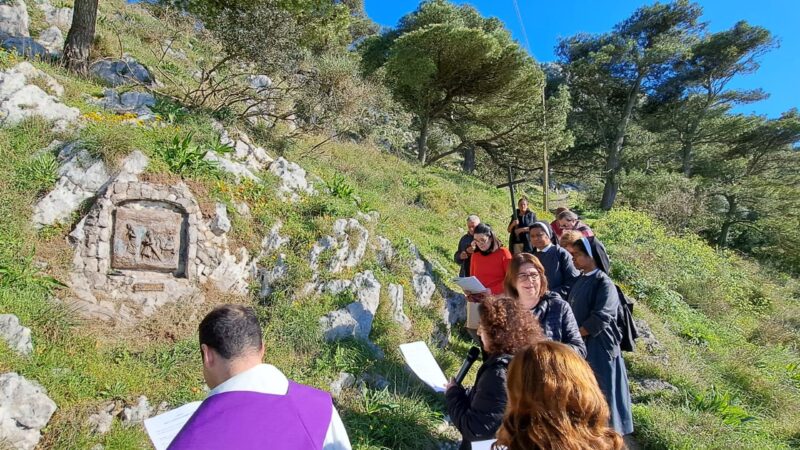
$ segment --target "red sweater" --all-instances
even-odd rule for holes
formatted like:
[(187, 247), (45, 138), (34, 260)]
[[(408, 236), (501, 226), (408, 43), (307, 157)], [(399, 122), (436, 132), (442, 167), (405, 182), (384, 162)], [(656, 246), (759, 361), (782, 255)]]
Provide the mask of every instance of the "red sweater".
[(504, 293), (503, 281), (512, 256), (507, 248), (503, 247), (486, 256), (477, 251), (472, 254), (470, 265), (470, 275), (477, 277), (479, 281), (495, 295)]

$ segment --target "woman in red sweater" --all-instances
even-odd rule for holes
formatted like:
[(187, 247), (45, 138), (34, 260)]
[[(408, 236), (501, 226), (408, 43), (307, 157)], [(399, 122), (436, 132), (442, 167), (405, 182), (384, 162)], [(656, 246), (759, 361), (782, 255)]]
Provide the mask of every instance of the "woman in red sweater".
[(473, 337), (477, 336), (477, 329), (479, 322), (478, 305), (486, 295), (498, 295), (503, 293), (505, 275), (512, 257), (508, 249), (504, 247), (488, 225), (481, 223), (475, 227), (473, 242), (476, 246), (476, 250), (472, 255), (470, 263), (470, 274), (476, 277), (487, 290), (482, 293), (474, 293), (466, 295), (469, 301), (467, 305), (467, 321), (466, 326), (467, 330)]

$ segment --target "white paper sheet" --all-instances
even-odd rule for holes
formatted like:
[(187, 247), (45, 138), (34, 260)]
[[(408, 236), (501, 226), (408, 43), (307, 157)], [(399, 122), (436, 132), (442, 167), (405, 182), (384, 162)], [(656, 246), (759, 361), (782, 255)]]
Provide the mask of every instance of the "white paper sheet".
[(465, 293), (482, 293), (487, 290), (478, 279), (473, 276), (468, 277), (463, 277), (453, 278), (453, 282), (463, 289)]
[(491, 450), (491, 447), (494, 442), (497, 442), (494, 440), (487, 440), (483, 441), (475, 441), (471, 443), (471, 449), (474, 450)]
[(425, 342), (419, 341), (400, 345), (401, 352), (406, 362), (411, 369), (423, 382), (431, 387), (435, 392), (444, 392), (447, 380), (441, 369), (429, 349)]
[(156, 450), (166, 450), (172, 441), (200, 405), (201, 401), (195, 401), (154, 417), (145, 420), (144, 423), (145, 428)]

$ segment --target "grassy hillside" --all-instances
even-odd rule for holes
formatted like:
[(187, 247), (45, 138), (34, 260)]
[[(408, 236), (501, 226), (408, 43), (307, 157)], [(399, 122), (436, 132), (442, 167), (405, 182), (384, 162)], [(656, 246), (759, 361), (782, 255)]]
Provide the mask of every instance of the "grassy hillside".
[[(412, 298), (407, 239), (416, 244), (423, 255), (455, 275), (456, 267), (450, 260), (467, 214), (474, 213), (501, 229), (508, 219), (507, 193), (457, 172), (417, 166), (368, 144), (331, 143), (309, 153), (318, 137), (305, 136), (285, 154), (319, 179), (318, 194), (288, 205), (275, 196), (276, 179), (268, 173), (259, 174), (265, 182), (237, 183), (218, 171), (202, 169), (172, 174), (167, 146), (191, 133), (194, 144), (211, 147), (216, 140), (209, 117), (200, 113), (164, 115), (155, 125), (131, 123), (86, 102), (86, 95), (99, 96), (104, 88), (90, 80), (79, 79), (47, 64), (35, 63), (66, 87), (65, 103), (81, 109), (86, 126), (79, 131), (55, 136), (47, 123), (32, 120), (0, 132), (0, 312), (16, 314), (33, 332), (35, 350), (30, 357), (19, 357), (0, 343), (0, 372), (15, 371), (42, 384), (59, 408), (44, 432), (41, 448), (89, 448), (99, 443), (110, 449), (149, 448), (142, 427), (124, 428), (118, 420), (108, 435), (92, 435), (86, 418), (111, 400), (131, 403), (144, 394), (154, 406), (164, 401), (174, 406), (205, 397), (195, 333), (199, 318), (216, 303), (229, 300), (255, 305), (266, 327), (267, 359), (297, 381), (327, 389), (340, 372), (381, 375), (390, 382), (389, 388), (353, 387), (336, 401), (355, 448), (433, 449), (455, 437), (442, 425), (443, 400), (420, 385), (404, 369), (396, 346), (405, 341), (430, 340), (437, 330), (442, 300), (437, 293), (430, 308), (417, 307)], [(612, 253), (614, 277), (639, 301), (634, 316), (647, 322), (659, 343), (625, 355), (634, 389), (636, 438), (644, 448), (790, 448), (800, 445), (800, 288), (796, 280), (769, 273), (735, 255), (717, 252), (695, 238), (669, 235), (643, 213), (616, 211), (588, 220)], [(151, 321), (132, 327), (115, 327), (82, 319), (56, 299), (67, 294), (53, 279), (65, 279), (73, 252), (64, 239), (76, 222), (34, 231), (29, 222), (32, 204), (55, 184), (53, 155), (36, 153), (54, 140), (84, 140), (95, 154), (113, 164), (136, 148), (152, 158), (145, 177), (162, 183), (187, 182), (202, 205), (247, 202), (251, 216), (232, 215), (232, 237), (253, 252), (278, 219), (284, 223), (280, 233), (291, 239), (285, 251), (290, 272), (266, 302), (250, 297), (230, 297), (208, 290), (205, 306), (177, 305), (162, 309)], [(360, 265), (335, 276), (344, 279), (369, 268), (383, 285), (399, 282), (406, 291), (405, 311), (415, 325), (407, 333), (391, 321), (388, 300), (383, 297), (370, 338), (387, 354), (378, 360), (367, 345), (353, 341), (325, 344), (318, 326), (319, 317), (352, 301), (348, 294), (319, 296), (293, 301), (293, 294), (312, 277), (306, 260), (313, 243), (330, 232), (333, 220), (375, 210), (381, 216), (370, 232), (390, 238), (400, 256), (387, 270), (376, 263), (371, 249)], [(113, 55), (114, 32), (119, 32), (124, 49), (146, 64), (155, 64), (155, 51), (164, 36), (173, 36), (191, 59), (209, 51), (177, 22), (162, 22), (135, 5), (105, 2), (101, 6), (99, 47)], [(449, 346), (436, 354), (446, 373), (454, 373), (470, 343), (458, 328)], [(664, 379), (678, 390), (646, 393), (635, 380)], [(0, 52), (0, 69), (13, 66), (18, 58)], [(173, 73), (180, 79), (188, 68), (175, 59)], [(261, 142), (274, 157), (277, 149), (267, 141)], [(275, 261), (260, 261), (267, 268)]]

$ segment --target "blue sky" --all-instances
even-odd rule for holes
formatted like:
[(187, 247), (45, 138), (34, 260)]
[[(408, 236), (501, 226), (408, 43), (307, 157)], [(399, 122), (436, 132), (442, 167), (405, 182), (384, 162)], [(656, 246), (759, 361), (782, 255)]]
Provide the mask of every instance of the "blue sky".
[[(794, 107), (800, 108), (800, 36), (800, 0), (700, 0), (704, 12), (702, 20), (708, 22), (710, 31), (718, 31), (729, 28), (740, 20), (768, 28), (780, 41), (780, 47), (761, 58), (761, 67), (757, 73), (740, 77), (732, 81), (731, 87), (749, 89), (760, 87), (771, 95), (766, 100), (739, 108), (738, 112), (763, 114), (772, 117), (778, 117), (784, 111)], [(628, 17), (638, 7), (652, 2), (629, 0), (564, 0), (560, 1), (526, 0), (517, 0), (532, 54), (538, 61), (551, 61), (555, 59), (554, 50), (559, 37), (567, 37), (579, 32), (600, 33), (608, 31), (617, 23)], [(419, 1), (399, 0), (365, 0), (366, 13), (380, 25), (395, 26), (399, 18), (417, 8)], [(484, 16), (499, 17), (512, 32), (515, 38), (525, 46), (523, 35), (512, 0), (475, 0), (466, 2), (477, 8)]]

